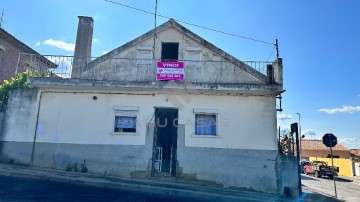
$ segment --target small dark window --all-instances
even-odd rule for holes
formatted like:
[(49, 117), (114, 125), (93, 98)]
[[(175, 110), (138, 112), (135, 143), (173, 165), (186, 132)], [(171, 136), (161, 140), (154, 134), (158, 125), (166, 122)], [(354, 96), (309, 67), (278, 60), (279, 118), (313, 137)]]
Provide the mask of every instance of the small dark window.
[(179, 44), (177, 43), (162, 43), (162, 47), (161, 58), (162, 61), (177, 61), (178, 59), (178, 52)]

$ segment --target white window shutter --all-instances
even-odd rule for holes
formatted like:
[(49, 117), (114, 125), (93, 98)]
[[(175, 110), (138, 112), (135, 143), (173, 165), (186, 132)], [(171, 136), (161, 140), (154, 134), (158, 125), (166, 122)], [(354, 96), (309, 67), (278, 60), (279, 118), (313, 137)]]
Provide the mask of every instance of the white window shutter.
[(148, 48), (140, 47), (138, 47), (137, 52), (137, 65), (151, 65), (152, 61), (152, 49)]
[(192, 48), (188, 47), (186, 50), (186, 60), (187, 60), (186, 62), (187, 66), (200, 66), (201, 64), (201, 49), (197, 48)]

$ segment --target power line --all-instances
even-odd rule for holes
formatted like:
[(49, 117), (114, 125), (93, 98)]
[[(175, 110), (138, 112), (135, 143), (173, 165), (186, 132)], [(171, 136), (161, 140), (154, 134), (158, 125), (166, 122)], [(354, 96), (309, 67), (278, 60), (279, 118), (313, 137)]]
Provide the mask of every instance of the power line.
[(227, 35), (244, 39), (266, 44), (275, 45), (274, 43), (269, 42), (252, 38), (250, 37), (240, 35), (227, 32), (210, 28), (204, 26), (198, 25), (184, 21), (176, 19), (166, 16), (141, 9), (127, 5), (117, 2), (110, 0), (105, 0), (105, 1), (128, 8), (142, 12), (153, 15), (168, 19), (172, 19), (178, 22), (196, 27), (208, 30), (215, 32), (221, 33)]
[(269, 60), (271, 57), (274, 51), (276, 46), (274, 45), (272, 50), (267, 60), (265, 61), (269, 62)]

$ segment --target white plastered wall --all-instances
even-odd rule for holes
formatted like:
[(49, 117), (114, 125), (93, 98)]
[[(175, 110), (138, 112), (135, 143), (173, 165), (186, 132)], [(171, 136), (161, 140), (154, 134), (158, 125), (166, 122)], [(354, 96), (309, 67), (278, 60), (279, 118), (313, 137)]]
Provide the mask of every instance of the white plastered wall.
[[(185, 124), (185, 146), (242, 149), (277, 150), (276, 129), (276, 115), (275, 98), (266, 96), (193, 95), (181, 94), (138, 92), (77, 92), (73, 91), (65, 92), (43, 92), (37, 130), (37, 142), (83, 144), (108, 144), (131, 145), (145, 145), (146, 125), (151, 119), (154, 113), (154, 107), (175, 107), (179, 109), (179, 124)], [(114, 106), (138, 106), (137, 134), (129, 135), (120, 135), (112, 133), (114, 121)], [(194, 129), (195, 117), (193, 112), (194, 108), (201, 109), (218, 109), (218, 136), (194, 136)], [(13, 133), (11, 137), (7, 137), (8, 141), (23, 139), (20, 133)], [(93, 100), (94, 95), (97, 99)]]

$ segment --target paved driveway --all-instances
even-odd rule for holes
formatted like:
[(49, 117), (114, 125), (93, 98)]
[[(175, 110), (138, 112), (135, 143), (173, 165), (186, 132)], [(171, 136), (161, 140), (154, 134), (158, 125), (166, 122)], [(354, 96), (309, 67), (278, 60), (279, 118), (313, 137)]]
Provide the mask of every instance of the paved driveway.
[[(337, 195), (340, 200), (351, 202), (356, 202), (360, 201), (360, 178), (354, 178), (354, 180), (352, 181), (337, 179), (336, 180)], [(334, 184), (333, 180), (325, 179), (327, 178), (316, 178), (312, 176), (310, 176), (302, 175), (302, 184), (304, 187), (304, 189), (311, 190), (325, 195), (335, 197)]]

